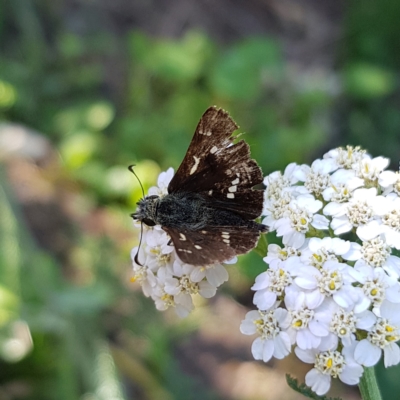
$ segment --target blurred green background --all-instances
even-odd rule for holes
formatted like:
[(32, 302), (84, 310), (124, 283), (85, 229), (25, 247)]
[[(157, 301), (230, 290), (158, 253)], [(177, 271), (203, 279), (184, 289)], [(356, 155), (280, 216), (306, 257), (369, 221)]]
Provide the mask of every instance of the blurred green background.
[[(250, 347), (252, 338), (245, 338), (238, 332), (240, 321), (252, 306), (250, 286), (265, 265), (254, 253), (240, 258), (238, 267), (229, 267), (230, 280), (210, 303), (199, 303), (195, 312), (182, 322), (172, 312), (158, 313), (136, 284), (130, 283), (130, 250), (138, 241), (129, 216), (142, 192), (126, 167), (133, 163), (146, 189), (155, 184), (158, 173), (171, 166), (179, 167), (200, 116), (209, 105), (217, 105), (228, 110), (241, 127), (264, 174), (283, 168), (290, 162), (309, 163), (333, 147), (350, 144), (365, 147), (371, 154), (391, 157), (393, 169), (397, 169), (400, 152), (399, 72), (400, 2), (393, 0), (309, 1), (222, 0), (214, 3), (204, 0), (114, 0), (3, 0), (0, 4), (0, 399), (58, 400), (177, 399), (299, 399), (284, 383), (284, 372), (290, 372), (302, 379), (308, 368), (292, 359), (266, 365), (252, 362)], [(396, 368), (378, 371), (386, 399), (399, 389)], [(336, 385), (331, 392), (349, 399), (359, 399), (358, 389)]]

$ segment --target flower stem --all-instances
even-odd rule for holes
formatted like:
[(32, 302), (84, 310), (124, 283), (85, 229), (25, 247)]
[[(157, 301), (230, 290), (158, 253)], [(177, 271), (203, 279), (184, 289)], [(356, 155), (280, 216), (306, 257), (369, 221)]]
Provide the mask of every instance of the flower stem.
[(382, 400), (377, 381), (375, 371), (373, 367), (369, 368), (364, 368), (364, 372), (359, 384), (359, 388), (361, 393), (362, 400)]

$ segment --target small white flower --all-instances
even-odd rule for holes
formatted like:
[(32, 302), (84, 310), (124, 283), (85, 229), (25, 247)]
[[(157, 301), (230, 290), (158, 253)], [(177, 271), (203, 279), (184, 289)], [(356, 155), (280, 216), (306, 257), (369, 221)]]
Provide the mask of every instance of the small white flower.
[(343, 256), (349, 253), (352, 247), (351, 243), (338, 238), (334, 238), (326, 237), (322, 239), (314, 237), (310, 239), (308, 243), (308, 248), (304, 249), (300, 258), (304, 265), (311, 265), (317, 268), (321, 268), (326, 261), (330, 260), (339, 261), (338, 256)]
[(216, 288), (228, 280), (229, 276), (227, 271), (223, 265), (219, 264), (214, 264), (212, 265), (204, 266), (200, 266), (193, 269), (190, 276), (193, 282), (199, 282), (205, 279), (213, 286)]
[(290, 316), (286, 309), (278, 308), (277, 309), (264, 312), (255, 310), (248, 312), (245, 318), (240, 325), (240, 329), (243, 334), (250, 335), (257, 334), (260, 336), (252, 343), (252, 351), (253, 357), (257, 360), (262, 360), (267, 363), (272, 357), (282, 359), (290, 353), (291, 349), (291, 345), (289, 336), (284, 330), (290, 325)]
[(145, 250), (147, 256), (145, 265), (155, 273), (159, 267), (172, 267), (173, 263), (176, 258), (174, 247), (168, 244), (170, 241), (170, 237), (162, 230), (158, 230), (154, 229), (148, 232), (144, 238), (145, 244), (146, 245)]
[(385, 189), (382, 195), (386, 195), (393, 192), (397, 194), (398, 195), (400, 195), (400, 172), (398, 171), (392, 172), (394, 171), (385, 171), (380, 174), (378, 181), (380, 186)]
[(390, 194), (387, 196), (382, 198), (381, 206), (377, 213), (381, 219), (381, 223), (380, 228), (386, 239), (388, 245), (395, 248), (400, 249), (400, 198), (396, 195)]
[(262, 215), (266, 216), (262, 221), (262, 223), (268, 226), (270, 231), (276, 230), (275, 223), (282, 218), (283, 218), (288, 209), (293, 197), (290, 192), (284, 192), (278, 199), (272, 198), (266, 198), (264, 202), (263, 211)]
[(357, 329), (369, 329), (376, 321), (376, 317), (372, 312), (368, 310), (361, 312), (356, 312), (355, 309), (349, 308), (345, 309), (339, 306), (330, 298), (326, 298), (322, 304), (315, 311), (315, 319), (319, 324), (321, 332), (321, 342), (318, 349), (322, 351), (333, 350), (337, 348), (340, 340), (344, 346), (351, 346), (356, 339), (355, 333)]
[(273, 199), (275, 200), (279, 199), (283, 191), (290, 188), (298, 182), (298, 179), (295, 173), (299, 166), (294, 163), (290, 163), (286, 168), (283, 175), (280, 171), (276, 171), (270, 174), (264, 178), (264, 183), (266, 187), (266, 194), (269, 199)]
[(353, 268), (348, 271), (361, 285), (355, 289), (359, 292), (359, 297), (355, 308), (358, 313), (367, 309), (372, 305), (372, 310), (376, 315), (380, 316), (381, 314), (380, 308), (385, 299), (393, 303), (400, 303), (400, 284), (396, 278), (388, 276), (382, 268), (375, 268), (367, 264), (362, 260), (358, 260)]
[(295, 282), (298, 286), (306, 291), (306, 303), (308, 307), (313, 309), (321, 305), (326, 297), (332, 297), (335, 302), (340, 306), (346, 308), (353, 307), (358, 300), (358, 296), (357, 292), (351, 283), (354, 282), (354, 278), (349, 273), (351, 268), (346, 264), (337, 262), (332, 260), (327, 260), (321, 269), (310, 266), (305, 266), (301, 268), (301, 272), (295, 280)]
[(283, 248), (276, 244), (269, 244), (268, 249), (267, 256), (263, 260), (272, 267), (277, 263), (281, 261), (285, 261), (288, 259), (293, 259), (293, 257), (299, 257), (301, 254), (301, 249), (297, 249), (293, 247), (288, 246), (284, 246)]
[[(154, 300), (156, 308), (160, 311), (164, 311), (168, 309), (170, 307), (175, 307), (175, 305), (174, 296), (166, 293), (162, 288), (161, 286), (157, 286), (155, 290), (153, 291), (152, 298)], [(178, 307), (179, 312), (178, 316), (187, 316), (191, 310), (187, 310), (179, 308)]]
[(293, 281), (293, 269), (285, 262), (279, 260), (279, 263), (276, 263), (266, 271), (257, 276), (255, 283), (252, 287), (252, 290), (256, 291), (253, 302), (260, 310), (268, 310), (275, 305), (281, 295), (282, 296), (285, 290)]
[(325, 154), (323, 157), (325, 159), (333, 158), (337, 164), (339, 168), (350, 169), (355, 165), (359, 163), (366, 155), (365, 150), (362, 150), (358, 145), (357, 147), (347, 146), (346, 149), (340, 147), (332, 150)]
[[(357, 234), (362, 240), (366, 238), (370, 239), (380, 234), (380, 230), (376, 230), (376, 221), (373, 221), (374, 211), (374, 207), (379, 200), (377, 196), (376, 188), (363, 189), (365, 188), (355, 190), (352, 197), (347, 203), (338, 203), (332, 202), (326, 205), (323, 211), (325, 215), (333, 216), (331, 227), (334, 231), (335, 235), (339, 235), (350, 231), (353, 227), (357, 227)], [(370, 224), (371, 220), (374, 224)]]
[(312, 226), (317, 229), (328, 229), (329, 225), (329, 221), (323, 216), (319, 214), (315, 214), (322, 208), (322, 202), (316, 199), (311, 195), (300, 195), (294, 200), (290, 204), (283, 218), (275, 222), (275, 226), (277, 230), (277, 236), (283, 236), (282, 240), (285, 245), (299, 248), (305, 243), (305, 235), (309, 230), (311, 225)]
[(289, 327), (286, 331), (290, 336), (292, 344), (296, 343), (300, 348), (305, 349), (317, 348), (321, 341), (321, 336), (326, 336), (328, 333), (324, 327), (320, 326), (320, 322), (315, 319), (315, 310), (309, 309), (305, 304), (305, 293), (299, 290), (288, 290), (285, 297), (285, 304), (287, 309), (291, 316), (291, 323)]
[(354, 190), (364, 185), (364, 182), (361, 178), (357, 177), (355, 171), (351, 170), (340, 169), (333, 174), (330, 179), (330, 185), (324, 190), (322, 194), (325, 201), (330, 201), (338, 203), (342, 203), (348, 201), (351, 197)]
[(371, 240), (363, 242), (361, 250), (361, 258), (369, 265), (373, 267), (379, 267), (383, 266), (390, 255), (391, 249), (381, 237), (377, 237)]
[(377, 157), (372, 159), (370, 156), (366, 156), (356, 164), (355, 168), (359, 177), (363, 179), (368, 182), (373, 182), (377, 180), (381, 173), (389, 164), (389, 159), (382, 157)]
[(174, 170), (171, 166), (167, 171), (163, 172), (161, 172), (158, 178), (157, 185), (159, 186), (155, 187), (157, 186), (150, 187), (148, 191), (148, 195), (156, 195), (161, 197), (166, 195), (168, 192), (167, 188), (174, 175)]
[(319, 159), (314, 161), (310, 167), (307, 165), (303, 165), (295, 171), (295, 175), (300, 181), (304, 182), (304, 186), (308, 191), (310, 193), (318, 197), (328, 186), (330, 183), (330, 173), (337, 168), (336, 162), (332, 159), (327, 159), (321, 160)]
[(165, 286), (165, 290), (167, 293), (175, 296), (175, 300), (179, 303), (179, 296), (182, 295), (191, 295), (190, 296), (198, 294), (205, 298), (210, 298), (214, 296), (216, 291), (216, 287), (211, 285), (207, 280), (193, 281), (191, 278), (198, 267), (188, 264), (182, 264), (180, 260), (174, 261), (173, 270), (173, 277), (167, 278)]
[(353, 311), (346, 311), (342, 308), (338, 308), (334, 314), (331, 323), (330, 328), (331, 332), (335, 334), (342, 342), (344, 346), (350, 346), (356, 339), (355, 334), (357, 328), (362, 329), (366, 329), (372, 326), (376, 319), (373, 313), (367, 310), (362, 313), (357, 314)]
[[(157, 309), (161, 311), (166, 310), (171, 307), (176, 307), (174, 295), (170, 294), (165, 291), (165, 286), (168, 279), (172, 277), (172, 274), (167, 269), (162, 267), (157, 272), (156, 285), (153, 289), (152, 296), (151, 296), (155, 303)], [(191, 310), (185, 310), (180, 305), (176, 310), (179, 315), (187, 315)]]
[(323, 395), (327, 393), (330, 388), (331, 378), (338, 378), (343, 382), (349, 385), (354, 385), (358, 384), (363, 372), (362, 366), (356, 362), (352, 355), (354, 351), (354, 344), (343, 348), (341, 352), (334, 350), (330, 350), (322, 352), (316, 349), (306, 350), (300, 349), (299, 347), (295, 348), (295, 353), (299, 359), (306, 363), (314, 364), (314, 368), (309, 371), (306, 375), (306, 384), (318, 395)]
[(391, 254), (391, 249), (389, 244), (384, 240), (385, 234), (368, 241), (365, 241), (360, 245), (356, 243), (352, 243), (352, 251), (343, 256), (343, 258), (350, 257), (346, 259), (357, 260), (355, 266), (368, 265), (374, 268), (381, 267), (385, 270), (388, 275), (396, 279), (400, 278), (400, 258)]
[(132, 282), (139, 282), (142, 288), (143, 293), (146, 297), (150, 297), (152, 295), (154, 287), (156, 286), (157, 281), (153, 271), (146, 266), (145, 254), (141, 247), (140, 254), (140, 259), (144, 261), (144, 265), (140, 265), (136, 263), (135, 258), (138, 251), (138, 247), (134, 247), (131, 252), (131, 256), (133, 267), (133, 276), (131, 279)]
[(385, 302), (381, 308), (382, 317), (377, 319), (376, 323), (368, 330), (368, 337), (357, 343), (354, 354), (355, 359), (361, 364), (367, 367), (370, 367), (376, 364), (379, 360), (383, 350), (384, 356), (384, 361), (385, 367), (387, 367), (398, 364), (400, 361), (400, 348), (396, 343), (400, 338), (400, 306), (392, 303)]
[(381, 216), (384, 220), (384, 224), (389, 226), (396, 230), (400, 230), (399, 216), (398, 216), (400, 208), (400, 197), (392, 193), (383, 198)]

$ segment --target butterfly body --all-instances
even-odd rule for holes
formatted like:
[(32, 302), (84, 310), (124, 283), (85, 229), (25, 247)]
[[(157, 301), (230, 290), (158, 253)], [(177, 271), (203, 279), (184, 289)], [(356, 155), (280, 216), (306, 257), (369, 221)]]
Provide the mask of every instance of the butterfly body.
[(141, 200), (138, 204), (138, 210), (135, 217), (150, 226), (160, 225), (164, 228), (177, 229), (183, 229), (191, 231), (195, 231), (206, 228), (208, 226), (219, 227), (230, 226), (241, 227), (249, 229), (254, 228), (258, 231), (265, 231), (264, 225), (243, 218), (234, 212), (221, 209), (216, 207), (213, 201), (204, 197), (200, 194), (187, 192), (178, 192), (180, 193), (169, 194), (162, 197), (148, 196)]
[(133, 218), (150, 226), (159, 225), (168, 233), (179, 257), (182, 261), (194, 265), (207, 265), (226, 261), (239, 254), (246, 253), (256, 246), (260, 233), (267, 232), (267, 227), (254, 221), (261, 213), (263, 205), (263, 191), (251, 189), (256, 185), (262, 183), (263, 178), (261, 170), (255, 161), (250, 158), (249, 146), (242, 140), (234, 143), (236, 137), (231, 134), (238, 128), (228, 113), (221, 109), (210, 107), (203, 115), (196, 129), (194, 136), (184, 159), (168, 186), (168, 194), (161, 196), (146, 196), (138, 202), (138, 208)]

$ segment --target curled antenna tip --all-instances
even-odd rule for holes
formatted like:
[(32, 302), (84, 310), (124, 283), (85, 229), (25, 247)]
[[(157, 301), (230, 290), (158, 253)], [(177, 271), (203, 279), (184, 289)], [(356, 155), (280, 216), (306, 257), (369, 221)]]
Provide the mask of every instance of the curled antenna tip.
[(135, 172), (134, 170), (135, 164), (133, 164), (128, 166), (128, 170), (135, 176), (139, 183), (141, 188), (143, 197), (145, 197), (144, 190), (143, 186), (139, 178)]
[(137, 265), (142, 266), (144, 265), (139, 261), (138, 254), (138, 252), (135, 256), (134, 260)]
[(139, 244), (137, 252), (134, 258), (135, 263), (141, 266), (143, 266), (143, 265), (139, 260), (139, 253), (141, 246), (143, 234), (143, 222), (141, 222), (141, 231)]

